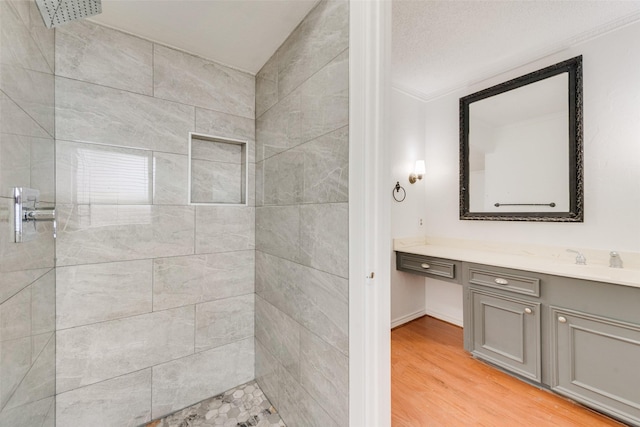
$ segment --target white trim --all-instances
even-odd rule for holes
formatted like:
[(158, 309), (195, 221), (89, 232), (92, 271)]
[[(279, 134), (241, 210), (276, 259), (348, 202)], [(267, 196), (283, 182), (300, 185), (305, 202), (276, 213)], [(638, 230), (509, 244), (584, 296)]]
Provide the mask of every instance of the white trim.
[(397, 318), (391, 322), (391, 329), (395, 328), (416, 319), (421, 317), (427, 314), (425, 310), (423, 309)]
[[(391, 251), (390, 238), (390, 193), (391, 183), (387, 140), (385, 130), (387, 126), (387, 101), (390, 90), (390, 69), (391, 2), (387, 0), (351, 0), (350, 5), (349, 94), (350, 98), (349, 177), (349, 387), (349, 426), (354, 427), (387, 427), (391, 425), (390, 385), (390, 270), (389, 255)], [(372, 278), (367, 278), (372, 271), (376, 275)]]
[(460, 327), (463, 327), (463, 319), (462, 319), (438, 312), (438, 311), (429, 310), (425, 310), (425, 314), (427, 315), (446, 322)]

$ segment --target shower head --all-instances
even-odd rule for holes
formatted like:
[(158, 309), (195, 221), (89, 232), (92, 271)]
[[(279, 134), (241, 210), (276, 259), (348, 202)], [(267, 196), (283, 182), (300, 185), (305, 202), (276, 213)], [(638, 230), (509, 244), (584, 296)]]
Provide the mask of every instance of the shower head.
[(35, 0), (41, 15), (47, 28), (52, 28), (75, 20), (85, 18), (102, 13), (101, 0)]

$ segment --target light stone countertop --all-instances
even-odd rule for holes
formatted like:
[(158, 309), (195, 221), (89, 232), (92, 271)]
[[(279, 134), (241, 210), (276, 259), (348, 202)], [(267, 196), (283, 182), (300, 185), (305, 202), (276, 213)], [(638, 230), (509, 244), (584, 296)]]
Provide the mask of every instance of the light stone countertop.
[(561, 247), (490, 242), (434, 237), (412, 237), (408, 238), (394, 239), (394, 247), (395, 251), (495, 266), (529, 271), (559, 276), (603, 282), (640, 288), (640, 253), (630, 252), (619, 252), (624, 264), (624, 269), (609, 268), (609, 251), (578, 248), (572, 247), (585, 255), (587, 259), (587, 265), (575, 265), (575, 254), (566, 252), (567, 248)]

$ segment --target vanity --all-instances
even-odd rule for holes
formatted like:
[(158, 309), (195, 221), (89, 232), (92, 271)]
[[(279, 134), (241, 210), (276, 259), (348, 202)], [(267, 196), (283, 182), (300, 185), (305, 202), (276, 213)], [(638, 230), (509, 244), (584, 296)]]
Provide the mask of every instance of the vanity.
[[(394, 246), (398, 270), (463, 285), (464, 348), (476, 357), (531, 383), (544, 387), (632, 425), (640, 426), (640, 269), (637, 264), (640, 254), (628, 255), (629, 268), (621, 269), (610, 268), (606, 264), (576, 265), (571, 254), (567, 254), (563, 248), (515, 246), (505, 250), (497, 245), (449, 239), (395, 239)], [(597, 254), (588, 254), (587, 258), (609, 255), (603, 251)]]

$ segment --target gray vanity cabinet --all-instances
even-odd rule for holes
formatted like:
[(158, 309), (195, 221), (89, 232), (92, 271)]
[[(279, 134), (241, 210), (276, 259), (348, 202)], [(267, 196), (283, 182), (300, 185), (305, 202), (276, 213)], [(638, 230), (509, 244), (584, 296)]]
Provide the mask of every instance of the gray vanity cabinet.
[(559, 393), (608, 413), (626, 422), (636, 425), (640, 424), (640, 326), (607, 318), (552, 306), (550, 312), (552, 321), (551, 330), (551, 388)]
[(536, 382), (541, 382), (541, 374), (540, 345), (541, 341), (540, 328), (540, 304), (472, 288), (469, 292), (472, 321), (469, 333), (472, 341), (470, 350), (473, 355), (488, 361)]

